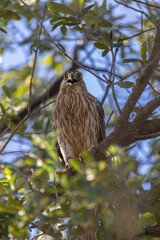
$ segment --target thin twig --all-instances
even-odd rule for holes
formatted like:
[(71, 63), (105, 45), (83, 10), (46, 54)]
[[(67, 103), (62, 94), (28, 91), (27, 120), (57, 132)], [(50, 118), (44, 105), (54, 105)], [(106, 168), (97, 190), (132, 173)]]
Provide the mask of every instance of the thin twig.
[(25, 155), (24, 151), (9, 151), (7, 152), (3, 152), (2, 155), (16, 154), (21, 154)]
[(105, 126), (107, 127), (108, 126), (112, 116), (114, 114), (114, 110), (113, 109), (109, 116)]
[(131, 0), (137, 3), (140, 3), (145, 5), (149, 7), (158, 8), (160, 8), (158, 5), (156, 5), (145, 2), (138, 0)]
[(117, 97), (115, 92), (114, 85), (111, 86), (113, 98), (119, 113), (120, 115), (121, 113), (121, 109), (118, 102)]
[(100, 105), (103, 105), (105, 101), (105, 100), (108, 95), (111, 85), (107, 85), (106, 90), (104, 94), (100, 103), (102, 104)]
[(141, 35), (147, 32), (151, 31), (156, 30), (156, 27), (151, 28), (146, 30), (141, 31), (138, 33), (132, 35), (128, 37), (120, 38), (121, 41), (130, 40), (128, 39), (133, 39), (133, 38)]
[[(51, 104), (56, 102), (56, 100), (53, 100), (48, 103), (40, 107), (39, 110), (40, 110), (50, 105)], [(33, 112), (37, 110), (35, 108), (35, 110)]]
[(121, 77), (121, 79), (115, 82), (114, 85), (115, 85), (121, 81), (122, 81), (133, 75), (137, 73), (144, 68), (143, 67), (142, 65), (141, 67), (140, 67), (126, 75)]
[(115, 70), (116, 60), (116, 56), (118, 52), (118, 48), (117, 49), (116, 47), (115, 54), (112, 48), (111, 50), (112, 56), (112, 60), (111, 71), (110, 69), (111, 73), (110, 77), (111, 87), (112, 93), (115, 104), (118, 110), (118, 111), (120, 115), (121, 111), (118, 101), (115, 91), (114, 85), (115, 79)]
[(111, 50), (112, 56), (112, 60), (111, 73), (112, 73), (111, 78), (111, 80), (114, 84), (115, 76), (115, 72), (116, 58), (118, 52), (118, 48), (115, 49), (115, 54), (112, 48)]
[[(37, 132), (21, 132), (17, 131), (16, 133), (24, 136), (21, 137), (26, 136), (30, 136), (34, 134), (38, 135), (42, 134), (46, 134), (52, 132), (51, 128), (50, 130)], [(12, 141), (20, 143), (21, 141), (16, 140), (12, 139)], [(10, 137), (6, 137), (1, 139), (3, 140), (3, 141), (9, 138)], [(30, 144), (24, 143), (22, 143), (28, 145)], [(3, 152), (4, 155), (6, 152)], [(12, 132), (7, 132), (10, 133)]]
[(141, 14), (141, 30), (144, 31), (143, 24), (144, 20), (143, 22), (143, 14)]
[[(86, 65), (82, 65), (84, 66), (91, 69), (96, 71), (103, 72), (110, 74), (111, 74), (111, 72), (105, 68), (97, 68), (92, 66), (88, 66), (85, 64)], [(115, 77), (120, 78), (121, 78), (121, 76), (115, 73)]]
[(38, 37), (36, 49), (34, 51), (34, 60), (31, 74), (29, 90), (28, 108), (28, 113), (26, 115), (20, 122), (14, 130), (10, 136), (7, 140), (3, 145), (1, 149), (0, 148), (0, 153), (2, 153), (8, 144), (11, 140), (14, 135), (17, 131), (29, 117), (31, 112), (31, 106), (32, 90), (32, 85), (35, 69), (37, 60), (37, 56), (40, 42), (40, 39), (42, 31), (42, 26), (44, 19), (47, 5), (45, 5), (42, 18), (42, 22), (40, 21), (41, 22)]
[(135, 11), (144, 15), (145, 15), (145, 17), (149, 19), (155, 26), (159, 28), (159, 27), (147, 13), (138, 9), (128, 5), (124, 3), (120, 2), (116, 0), (114, 0), (115, 2), (121, 5), (123, 5), (123, 6)]
[(155, 93), (159, 95), (160, 93), (160, 92), (155, 89), (150, 82), (148, 84)]
[(42, 233), (32, 238), (31, 240), (34, 240), (46, 234)]
[(8, 144), (11, 140), (14, 135), (17, 131), (23, 124), (28, 118), (28, 113), (20, 122), (11, 134), (7, 140), (3, 145), (1, 149), (0, 148), (0, 153), (1, 155)]

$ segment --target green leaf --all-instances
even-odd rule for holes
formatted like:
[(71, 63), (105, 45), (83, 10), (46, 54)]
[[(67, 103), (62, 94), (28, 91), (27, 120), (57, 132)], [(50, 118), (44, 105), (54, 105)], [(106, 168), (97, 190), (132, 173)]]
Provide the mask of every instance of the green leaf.
[(83, 9), (82, 10), (82, 11), (85, 10), (91, 9), (94, 5), (95, 4), (92, 4), (88, 6)]
[(119, 87), (124, 88), (130, 88), (134, 86), (134, 83), (129, 81), (124, 81), (126, 82), (120, 81), (119, 80), (118, 85)]
[(4, 29), (0, 27), (0, 31), (7, 34), (7, 31)]
[(3, 6), (6, 7), (9, 5), (10, 1), (11, 0), (4, 0), (3, 2)]
[(70, 22), (68, 21), (75, 22), (76, 20), (76, 18), (74, 17), (54, 17), (56, 18), (52, 18), (50, 21), (51, 25), (55, 24), (55, 22), (57, 22), (59, 20), (63, 20), (65, 22)]
[(124, 63), (137, 62), (143, 63), (142, 62), (142, 60), (141, 59), (129, 58), (127, 59), (125, 59), (121, 62)]
[(2, 86), (3, 91), (8, 98), (11, 98), (11, 94), (9, 88), (8, 87), (4, 85), (5, 86)]
[(94, 5), (94, 12), (97, 13), (98, 11), (98, 7), (99, 9), (98, 4), (95, 0)]
[(102, 53), (102, 57), (104, 57), (108, 54), (109, 50), (104, 50)]
[(65, 36), (67, 32), (67, 28), (64, 24), (61, 28), (61, 31), (64, 36)]
[(78, 172), (81, 172), (83, 166), (82, 165), (83, 163), (77, 159), (70, 159), (70, 164), (74, 169), (75, 170)]
[(7, 10), (4, 8), (0, 8), (0, 15), (1, 17), (5, 17), (7, 14)]
[(106, 40), (104, 41), (106, 42), (110, 45), (108, 46), (112, 46), (112, 42), (111, 35), (110, 33), (104, 33), (103, 36), (104, 40), (102, 41)]
[(56, 13), (59, 12), (67, 14), (74, 15), (76, 14), (72, 9), (67, 6), (66, 5), (53, 2), (51, 4), (50, 2), (49, 9), (48, 7), (49, 11), (56, 12)]
[(8, 10), (7, 13), (7, 17), (11, 18), (9, 19), (20, 20), (21, 19), (19, 15), (15, 12)]
[(65, 22), (62, 24), (69, 26), (74, 26), (79, 24), (79, 21), (75, 21), (77, 22)]
[(95, 5), (93, 4), (90, 5), (82, 9), (80, 13), (78, 13), (79, 16), (83, 16), (88, 13), (90, 9)]
[(2, 25), (2, 27), (6, 27), (8, 22), (7, 19), (7, 17), (5, 16), (1, 18), (2, 20), (1, 19)]
[(21, 210), (21, 207), (16, 205), (12, 206), (14, 207), (8, 205), (0, 204), (0, 212), (11, 214), (16, 214), (17, 212), (17, 211)]
[(56, 28), (64, 23), (64, 21), (60, 21), (55, 24), (53, 26), (51, 31), (55, 30)]
[(98, 11), (100, 15), (103, 15), (106, 11), (107, 0), (104, 0), (102, 4), (99, 8)]
[(105, 49), (106, 51), (107, 47), (105, 44), (97, 42), (95, 42), (94, 45), (96, 48), (101, 49)]

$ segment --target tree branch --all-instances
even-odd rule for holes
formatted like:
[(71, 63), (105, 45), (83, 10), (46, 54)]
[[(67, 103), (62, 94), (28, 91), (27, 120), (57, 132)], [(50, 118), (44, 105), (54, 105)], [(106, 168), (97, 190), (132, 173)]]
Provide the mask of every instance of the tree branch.
[(143, 140), (153, 138), (160, 136), (160, 119), (152, 119), (154, 120), (149, 120), (145, 121), (140, 125), (138, 127), (136, 133), (137, 131), (137, 135), (135, 135), (135, 138), (138, 140)]
[(137, 116), (134, 121), (134, 125), (135, 123), (137, 127), (138, 126), (142, 125), (143, 121), (147, 119), (152, 113), (156, 108), (160, 106), (160, 96), (157, 97), (151, 101), (147, 103), (147, 104)]
[(156, 8), (160, 8), (158, 5), (156, 5), (142, 1), (138, 0), (133, 0), (134, 2), (146, 5), (146, 6)]
[(123, 109), (122, 110), (121, 114), (117, 120), (116, 129), (118, 131), (127, 125), (130, 114), (132, 111), (135, 105), (143, 92), (151, 77), (154, 71), (158, 64), (160, 57), (160, 30), (157, 26), (156, 37), (155, 35), (154, 45), (152, 49), (152, 51), (147, 64), (143, 72), (137, 81), (136, 85), (135, 85), (131, 94), (126, 102), (126, 103)]
[(159, 95), (160, 93), (160, 92), (156, 90), (150, 82), (148, 83), (151, 88), (153, 92)]
[(122, 41), (129, 40), (129, 39), (133, 39), (133, 38), (141, 35), (147, 32), (151, 31), (156, 30), (156, 27), (152, 27), (154, 28), (150, 28), (139, 32), (133, 35), (127, 37), (123, 37), (119, 39)]
[(150, 120), (144, 121), (141, 125), (137, 127), (133, 122), (128, 124), (125, 129), (124, 128), (120, 135), (119, 132), (115, 131), (114, 131), (108, 136), (104, 139), (96, 146), (91, 149), (91, 152), (93, 156), (97, 159), (105, 159), (106, 155), (106, 151), (109, 146), (113, 144), (115, 144), (121, 146), (121, 147), (128, 146), (133, 143), (134, 143), (139, 140), (143, 140), (160, 136), (160, 119), (153, 119), (155, 120)]

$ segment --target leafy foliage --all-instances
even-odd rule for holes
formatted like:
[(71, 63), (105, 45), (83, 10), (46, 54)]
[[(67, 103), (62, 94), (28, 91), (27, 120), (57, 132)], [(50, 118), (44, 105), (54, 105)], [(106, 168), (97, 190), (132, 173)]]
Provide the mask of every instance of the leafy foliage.
[[(141, 3), (137, 1), (122, 1), (119, 5), (118, 1), (92, 1), (88, 0), (80, 1), (48, 1), (46, 10), (43, 1), (34, 0), (16, 1), (7, 0), (1, 1), (0, 14), (0, 56), (2, 60), (0, 90), (0, 130), (4, 128), (1, 132), (1, 146), (5, 143), (24, 116), (24, 109), (28, 109), (29, 100), (37, 106), (29, 113), (29, 117), (18, 130), (0, 156), (0, 238), (4, 240), (9, 239), (31, 239), (50, 236), (54, 239), (74, 239), (89, 229), (97, 229), (99, 240), (128, 240), (132, 239), (143, 240), (159, 239), (160, 214), (160, 180), (159, 176), (160, 168), (159, 162), (160, 150), (159, 141), (154, 139), (143, 143), (138, 142), (132, 149), (118, 147), (113, 144), (106, 151), (106, 159), (95, 160), (91, 154), (84, 152), (82, 162), (72, 158), (71, 163), (74, 171), (73, 175), (67, 174), (59, 161), (55, 151), (56, 133), (52, 133), (51, 126), (51, 113), (54, 103), (50, 104), (49, 98), (54, 95), (47, 90), (51, 88), (51, 82), (56, 85), (57, 81), (66, 70), (80, 66), (99, 77), (97, 82), (93, 75), (84, 75), (85, 80), (88, 76), (87, 87), (93, 88), (104, 105), (107, 134), (114, 129), (118, 114), (136, 85), (138, 76), (146, 66), (151, 52), (160, 9), (156, 1)], [(130, 115), (130, 120), (134, 119), (147, 103), (159, 95), (159, 65), (155, 70), (142, 96)], [(160, 114), (158, 108), (150, 114), (149, 119), (159, 119)], [(42, 32), (39, 38), (39, 29), (43, 13), (45, 13)], [(38, 37), (40, 41), (38, 49), (38, 58), (35, 62), (35, 52)], [(31, 99), (29, 99), (30, 94), (31, 78), (32, 80), (32, 90)], [(32, 78), (33, 64), (37, 64)], [(128, 5), (138, 10), (128, 9)], [(9, 52), (11, 60), (6, 57)], [(42, 96), (40, 103), (36, 100)], [(133, 17), (128, 21), (129, 16)]]
[[(10, 236), (20, 239), (28, 238), (30, 232), (37, 228), (43, 232), (48, 234), (56, 239), (62, 238), (62, 232), (67, 231), (73, 237), (86, 230), (87, 226), (94, 229), (98, 227), (99, 239), (111, 239), (111, 235), (115, 239), (129, 239), (134, 236), (143, 231), (144, 226), (148, 227), (148, 225), (153, 224), (160, 221), (160, 213), (155, 209), (159, 208), (158, 200), (160, 196), (159, 193), (159, 181), (156, 175), (157, 169), (152, 168), (147, 178), (138, 173), (138, 164), (133, 157), (129, 157), (122, 149), (112, 146), (108, 149), (108, 162), (104, 161), (96, 162), (88, 153), (84, 153), (85, 165), (74, 158), (71, 163), (77, 174), (71, 177), (64, 173), (59, 177), (54, 170), (57, 158), (48, 141), (42, 141), (38, 143), (45, 148), (46, 154), (52, 156), (44, 159), (38, 155), (36, 150), (33, 157), (29, 156), (19, 159), (19, 168), (12, 165), (1, 165), (3, 173), (3, 178), (1, 178), (1, 201), (0, 205), (1, 219), (1, 232), (2, 236)], [(153, 188), (144, 191), (141, 185), (150, 182)], [(96, 207), (99, 210), (97, 216), (92, 212)], [(81, 229), (77, 226), (81, 223)]]

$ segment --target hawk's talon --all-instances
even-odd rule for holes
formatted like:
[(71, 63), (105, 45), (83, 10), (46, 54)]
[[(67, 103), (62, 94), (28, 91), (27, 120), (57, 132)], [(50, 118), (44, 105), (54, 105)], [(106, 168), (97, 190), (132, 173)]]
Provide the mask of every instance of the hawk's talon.
[(65, 162), (65, 169), (68, 170), (71, 168), (70, 164), (67, 162)]
[(78, 156), (80, 157), (78, 158), (80, 162), (83, 162), (83, 160), (82, 156)]

